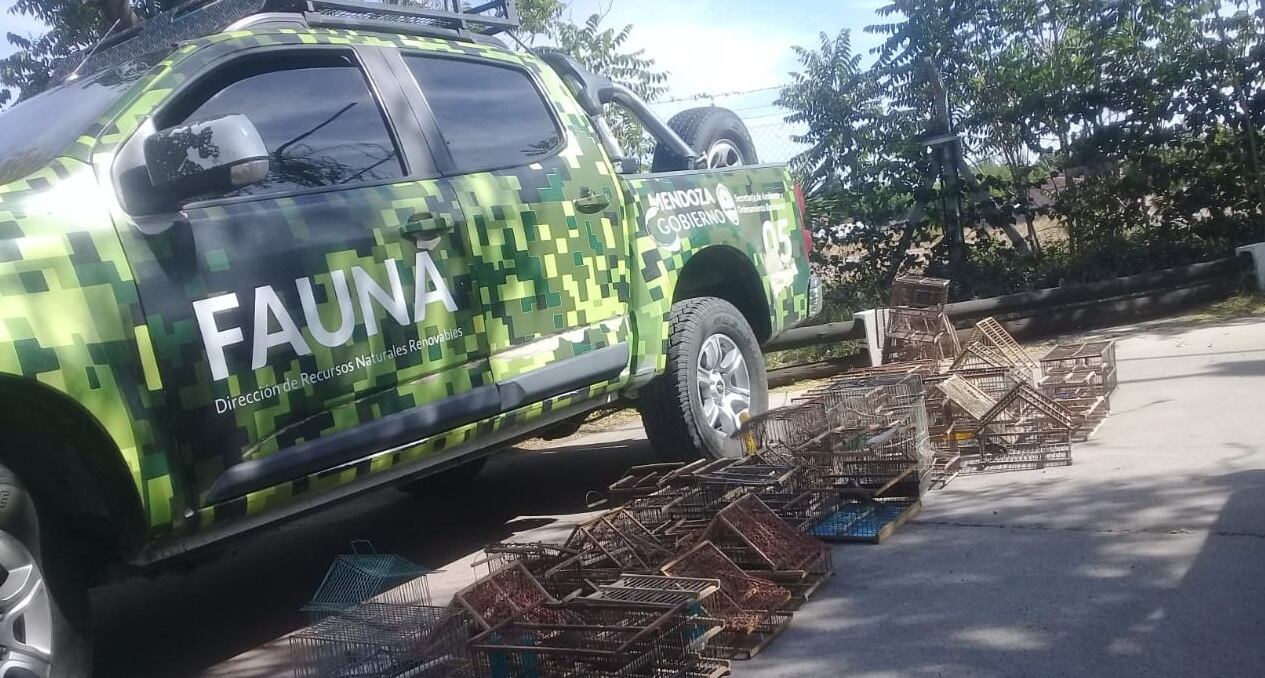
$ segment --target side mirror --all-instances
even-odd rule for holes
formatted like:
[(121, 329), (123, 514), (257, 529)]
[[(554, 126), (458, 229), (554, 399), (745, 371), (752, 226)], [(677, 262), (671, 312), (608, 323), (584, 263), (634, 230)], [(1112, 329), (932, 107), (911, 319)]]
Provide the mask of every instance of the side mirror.
[(269, 169), (268, 150), (257, 130), (246, 115), (234, 114), (192, 124), (174, 127), (157, 132), (144, 141), (145, 165), (155, 191), (167, 199), (175, 201), (207, 195), (221, 194), (265, 179)]

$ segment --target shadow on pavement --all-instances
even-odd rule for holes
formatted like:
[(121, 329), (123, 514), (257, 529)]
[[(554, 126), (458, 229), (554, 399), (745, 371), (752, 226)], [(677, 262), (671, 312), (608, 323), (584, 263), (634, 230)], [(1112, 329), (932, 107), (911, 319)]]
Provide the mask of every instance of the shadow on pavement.
[(586, 512), (586, 493), (604, 488), (631, 465), (651, 462), (651, 452), (642, 439), (601, 445), (561, 447), (532, 453), (512, 450), (492, 460), (469, 488), (441, 497), (417, 497), (392, 489), (381, 490), (235, 542), (214, 560), (192, 570), (119, 583), (93, 592), (98, 676), (136, 678), (189, 676), (307, 624), (299, 610), (319, 583), (335, 554), (345, 553), (351, 540), (369, 539), (380, 552), (396, 553), (427, 567), (438, 568), (516, 532), (553, 521), (532, 517)]
[(1194, 479), (1158, 476), (1132, 482), (1040, 483), (1034, 475), (1014, 475), (1025, 486), (1021, 497), (1010, 487), (971, 489), (970, 508), (937, 511), (935, 494), (929, 511), (884, 545), (838, 547), (835, 553), (838, 576), (796, 615), (795, 629), (752, 662), (738, 667), (737, 676), (889, 675), (894, 676), (1241, 676), (1258, 675), (1265, 664), (1265, 617), (1260, 612), (1265, 599), (1265, 471), (1252, 470)]

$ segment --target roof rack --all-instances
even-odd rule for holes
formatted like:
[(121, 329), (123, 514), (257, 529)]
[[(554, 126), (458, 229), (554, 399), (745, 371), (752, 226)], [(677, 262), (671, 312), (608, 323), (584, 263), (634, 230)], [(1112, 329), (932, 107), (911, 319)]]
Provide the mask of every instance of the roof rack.
[(519, 19), (514, 0), (488, 0), (474, 7), (463, 7), (461, 0), (414, 0), (415, 4), (406, 6), (359, 0), (189, 0), (124, 31), (106, 37), (93, 50), (86, 50), (66, 58), (56, 69), (59, 76), (75, 72), (83, 75), (104, 70), (143, 56), (169, 49), (176, 43), (205, 37), (223, 31), (252, 16), (268, 13), (294, 14), (294, 19), (313, 27), (365, 30), (466, 40), (489, 40), (492, 36), (519, 28)]
[(347, 25), (363, 27), (367, 24), (396, 30), (402, 25), (485, 35), (493, 35), (518, 28), (519, 22), (514, 0), (490, 0), (474, 7), (462, 8), (461, 0), (426, 0), (423, 4), (406, 6), (356, 0), (307, 0), (305, 16), (310, 25)]

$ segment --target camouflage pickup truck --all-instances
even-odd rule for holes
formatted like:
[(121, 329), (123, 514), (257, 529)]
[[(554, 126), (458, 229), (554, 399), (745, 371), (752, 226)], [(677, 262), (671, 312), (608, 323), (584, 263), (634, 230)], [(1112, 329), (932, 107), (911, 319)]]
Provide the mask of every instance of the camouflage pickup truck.
[[(651, 445), (668, 459), (741, 454), (731, 432), (768, 401), (761, 344), (813, 315), (821, 302), (806, 262), (809, 242), (795, 188), (784, 166), (759, 165), (747, 130), (733, 113), (716, 107), (686, 111), (665, 125), (631, 93), (557, 53), (510, 50), (495, 34), (512, 30), (516, 14), (507, 0), (460, 12), (326, 0), (214, 0), (189, 3), (102, 42), (53, 87), (0, 115), (0, 487), (0, 677), (89, 674), (87, 587), (371, 488), (405, 484), (439, 472), (469, 477), (491, 451), (542, 431), (557, 431), (595, 408), (631, 403), (641, 410)], [(658, 140), (651, 173), (624, 157), (602, 116), (609, 105), (631, 111)]]

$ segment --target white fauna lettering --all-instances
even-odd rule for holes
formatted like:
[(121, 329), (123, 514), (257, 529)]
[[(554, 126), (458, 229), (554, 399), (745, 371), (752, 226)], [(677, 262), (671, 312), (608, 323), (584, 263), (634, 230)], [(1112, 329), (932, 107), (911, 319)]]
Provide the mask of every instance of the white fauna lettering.
[[(361, 266), (353, 266), (351, 270), (352, 286), (348, 282), (345, 271), (332, 271), (326, 284), (327, 291), (338, 311), (338, 324), (331, 330), (321, 319), (311, 277), (297, 278), (295, 283), (306, 331), (302, 331), (273, 286), (261, 286), (254, 289), (251, 354), (251, 370), (266, 366), (271, 350), (285, 346), (296, 355), (304, 356), (313, 354), (309, 339), (324, 347), (342, 346), (352, 339), (356, 325), (356, 309), (369, 337), (381, 332), (376, 307), (380, 306), (393, 321), (404, 326), (425, 320), (430, 304), (439, 303), (450, 313), (457, 311), (457, 304), (445, 279), (427, 251), (417, 252), (414, 268), (415, 288), (410, 296), (402, 281), (395, 259), (385, 260), (386, 282), (385, 287)], [(239, 299), (235, 292), (193, 301), (193, 307), (203, 341), (212, 378), (216, 380), (226, 379), (230, 372), (226, 355), (226, 348), (244, 342), (245, 334), (242, 327), (222, 327), (217, 320), (217, 315), (239, 308)], [(355, 287), (356, 304), (352, 300), (351, 286)]]

